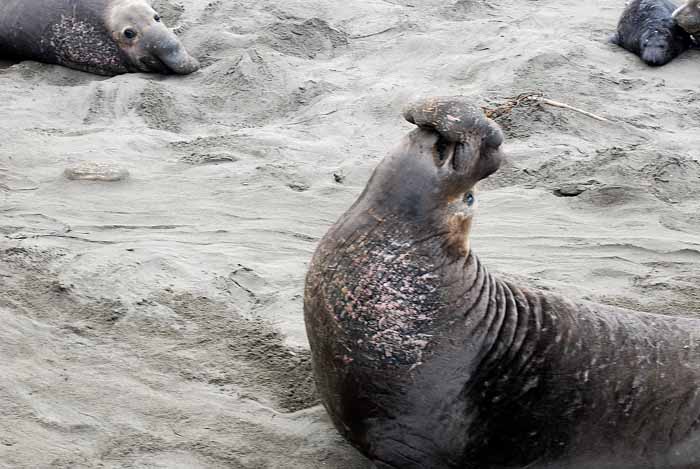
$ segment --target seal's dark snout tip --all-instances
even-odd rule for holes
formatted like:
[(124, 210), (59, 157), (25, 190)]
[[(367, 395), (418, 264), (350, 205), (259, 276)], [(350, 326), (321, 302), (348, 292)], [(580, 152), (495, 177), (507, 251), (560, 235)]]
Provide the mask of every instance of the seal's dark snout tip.
[(406, 120), (420, 127), (433, 129), (448, 141), (457, 143), (464, 142), (475, 136), (481, 137), (481, 141), (491, 148), (496, 148), (503, 143), (503, 135), (499, 126), (494, 122), (486, 117), (481, 109), (472, 103), (469, 98), (461, 96), (453, 97), (436, 97), (419, 100), (408, 105), (403, 111), (403, 115)]

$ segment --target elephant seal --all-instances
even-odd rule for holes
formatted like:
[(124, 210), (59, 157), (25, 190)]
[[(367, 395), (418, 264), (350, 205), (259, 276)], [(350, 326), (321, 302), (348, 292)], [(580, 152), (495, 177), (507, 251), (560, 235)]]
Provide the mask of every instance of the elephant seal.
[(92, 73), (109, 76), (130, 72), (150, 72), (188, 74), (200, 68), (197, 60), (190, 56), (175, 34), (162, 23), (160, 17), (146, 0), (1, 0), (0, 5), (0, 56), (37, 60), (41, 62), (56, 64)]
[(422, 469), (692, 469), (700, 466), (700, 320), (643, 313), (593, 303), (570, 300), (556, 294), (520, 286), (490, 273), (473, 253), (468, 239), (476, 205), (475, 183), (496, 171), (503, 157), (500, 145), (503, 138), (498, 126), (464, 98), (432, 98), (408, 107), (404, 117), (418, 126), (377, 167), (359, 198), (320, 241), (307, 274), (304, 299), (305, 320), (319, 396), (339, 432), (379, 468)]
[(700, 34), (700, 0), (688, 0), (688, 1), (676, 9), (672, 14), (672, 16), (685, 31), (692, 35)]
[(619, 21), (616, 33), (610, 38), (610, 42), (618, 45), (639, 56), (647, 65), (658, 66), (665, 65), (693, 45), (693, 39), (671, 16), (677, 7), (668, 0), (632, 0), (626, 7)]

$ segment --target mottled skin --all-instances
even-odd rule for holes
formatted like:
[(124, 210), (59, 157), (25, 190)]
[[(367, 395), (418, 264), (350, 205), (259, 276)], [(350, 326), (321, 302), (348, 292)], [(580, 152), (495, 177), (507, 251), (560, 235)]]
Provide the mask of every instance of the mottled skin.
[(677, 7), (668, 0), (632, 0), (626, 7), (618, 23), (617, 32), (610, 41), (636, 54), (648, 65), (657, 66), (665, 65), (693, 45), (693, 39), (671, 16)]
[(110, 76), (130, 72), (154, 72), (188, 74), (200, 68), (197, 60), (191, 57), (172, 31), (165, 27), (147, 0), (1, 0), (0, 5), (0, 57), (14, 57), (62, 65), (87, 72)]
[(679, 7), (673, 12), (672, 16), (683, 29), (692, 35), (700, 34), (700, 0), (689, 0)]
[(420, 103), (408, 109), (406, 119), (419, 125), (379, 164), (362, 195), (321, 240), (307, 275), (304, 309), (319, 396), (340, 433), (380, 468), (422, 469), (441, 468), (478, 469), (501, 468), (558, 469), (697, 469), (700, 465), (700, 320), (642, 313), (598, 304), (572, 301), (555, 294), (515, 285), (488, 272), (469, 247), (468, 236), (474, 212), (474, 184), (497, 169), (501, 159), (499, 129), (461, 98), (439, 98)]

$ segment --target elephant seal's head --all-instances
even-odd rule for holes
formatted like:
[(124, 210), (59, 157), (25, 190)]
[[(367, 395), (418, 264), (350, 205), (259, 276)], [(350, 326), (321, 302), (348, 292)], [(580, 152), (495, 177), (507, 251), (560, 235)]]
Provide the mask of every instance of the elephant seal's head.
[(164, 25), (159, 15), (146, 0), (115, 0), (110, 6), (106, 13), (106, 25), (112, 38), (135, 71), (165, 73), (188, 74), (200, 69), (198, 61), (190, 55), (183, 45), (173, 32)]
[(371, 206), (374, 213), (392, 218), (400, 222), (448, 234), (448, 245), (456, 255), (466, 255), (469, 250), (468, 236), (476, 204), (475, 186), (481, 180), (496, 172), (504, 158), (501, 149), (503, 135), (498, 125), (483, 114), (482, 110), (463, 97), (439, 97), (420, 100), (406, 107), (403, 117), (419, 127), (404, 138), (397, 148), (382, 161), (375, 171), (358, 203)]

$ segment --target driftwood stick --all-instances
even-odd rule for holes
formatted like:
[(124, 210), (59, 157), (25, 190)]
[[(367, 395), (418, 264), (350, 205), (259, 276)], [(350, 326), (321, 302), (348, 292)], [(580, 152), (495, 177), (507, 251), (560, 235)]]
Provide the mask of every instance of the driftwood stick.
[(539, 103), (570, 110), (584, 115), (599, 121), (606, 122), (612, 122), (605, 118), (573, 106), (546, 98), (542, 97), (534, 96), (529, 98), (530, 99)]

